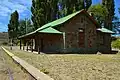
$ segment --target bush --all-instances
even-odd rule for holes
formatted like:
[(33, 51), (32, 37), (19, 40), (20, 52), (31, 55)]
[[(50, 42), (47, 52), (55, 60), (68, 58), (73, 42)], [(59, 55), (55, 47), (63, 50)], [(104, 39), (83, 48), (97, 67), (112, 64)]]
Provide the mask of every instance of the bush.
[(120, 39), (116, 39), (118, 40), (112, 41), (112, 46), (113, 48), (117, 48), (120, 49)]
[(48, 69), (42, 68), (40, 71), (46, 74), (48, 74), (50, 73), (46, 70)]

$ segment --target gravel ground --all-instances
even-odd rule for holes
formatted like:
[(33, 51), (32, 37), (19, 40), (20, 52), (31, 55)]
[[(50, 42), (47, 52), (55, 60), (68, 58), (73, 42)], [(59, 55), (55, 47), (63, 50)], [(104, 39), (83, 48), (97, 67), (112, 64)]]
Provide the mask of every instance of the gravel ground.
[[(13, 80), (11, 79), (16, 80), (32, 80), (30, 78), (32, 77), (28, 76), (30, 75), (24, 72), (23, 71), (22, 69), (21, 71), (21, 67), (14, 63), (12, 59), (3, 51), (1, 47), (0, 48), (0, 80)], [(10, 76), (11, 74), (11, 78)]]
[[(56, 80), (120, 80), (120, 54), (105, 54), (100, 55), (92, 54), (94, 55), (84, 54), (42, 54), (40, 55), (29, 52), (19, 50), (17, 47), (14, 47), (12, 51), (10, 51), (14, 53), (14, 54), (28, 62), (28, 63), (32, 65), (49, 75)], [(6, 48), (8, 49), (7, 46)]]

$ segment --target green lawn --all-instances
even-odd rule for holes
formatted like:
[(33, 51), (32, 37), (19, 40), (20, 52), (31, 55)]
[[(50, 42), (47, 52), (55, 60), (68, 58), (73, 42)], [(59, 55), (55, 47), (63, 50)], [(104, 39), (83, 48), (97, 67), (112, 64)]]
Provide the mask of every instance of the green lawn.
[[(19, 50), (17, 47), (14, 47), (12, 51), (10, 49), (9, 51), (13, 52), (15, 55), (23, 59), (40, 70), (44, 72), (49, 75), (56, 80), (120, 80), (120, 55), (118, 54), (111, 55), (109, 54), (99, 55), (93, 54), (37, 54), (29, 52)], [(9, 49), (8, 47), (5, 48)]]

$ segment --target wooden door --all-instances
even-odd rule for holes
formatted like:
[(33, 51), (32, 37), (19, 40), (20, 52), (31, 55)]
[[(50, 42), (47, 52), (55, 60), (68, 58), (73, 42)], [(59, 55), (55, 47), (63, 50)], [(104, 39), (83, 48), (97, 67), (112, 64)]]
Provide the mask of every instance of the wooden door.
[(85, 47), (85, 36), (84, 32), (79, 32), (79, 47)]

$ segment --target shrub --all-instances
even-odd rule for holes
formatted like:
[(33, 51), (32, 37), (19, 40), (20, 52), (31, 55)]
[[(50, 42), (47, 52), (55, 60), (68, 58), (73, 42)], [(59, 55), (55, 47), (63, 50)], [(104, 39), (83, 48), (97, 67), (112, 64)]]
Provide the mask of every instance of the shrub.
[(112, 41), (112, 46), (113, 48), (117, 48), (120, 49), (120, 39), (116, 39), (118, 40)]
[(50, 73), (46, 70), (48, 69), (42, 68), (40, 71), (46, 74), (48, 74)]

